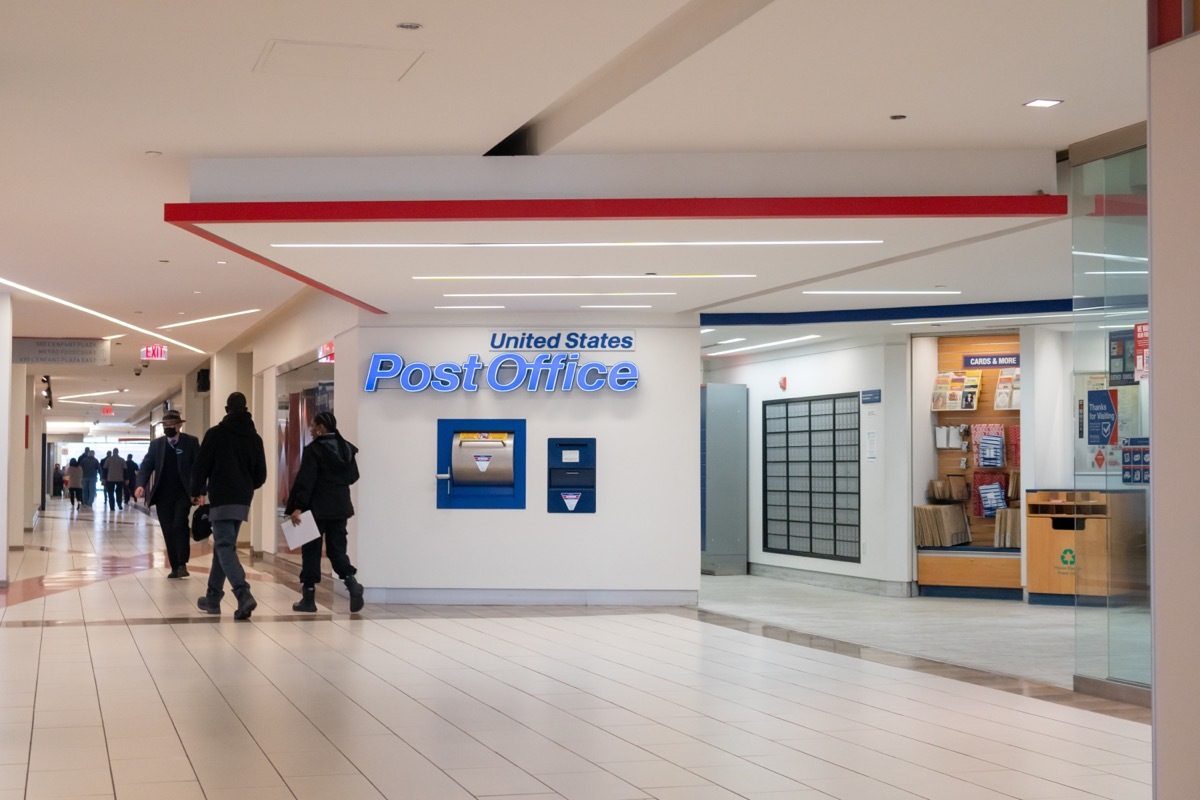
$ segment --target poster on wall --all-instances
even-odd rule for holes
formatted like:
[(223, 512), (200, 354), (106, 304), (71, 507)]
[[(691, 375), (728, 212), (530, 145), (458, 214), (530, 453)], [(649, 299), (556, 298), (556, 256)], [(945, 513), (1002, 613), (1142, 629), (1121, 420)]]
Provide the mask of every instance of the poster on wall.
[(1016, 410), (1020, 408), (1020, 368), (1001, 369), (997, 382), (993, 404), (994, 410)]
[(1135, 355), (1134, 378), (1139, 382), (1149, 379), (1150, 365), (1150, 348), (1149, 323), (1139, 323), (1134, 325), (1134, 351)]
[(1136, 384), (1135, 373), (1135, 346), (1133, 329), (1109, 331), (1109, 387), (1115, 387), (1132, 385)]
[(1075, 473), (1100, 473), (1121, 469), (1123, 456), (1120, 444), (1122, 439), (1141, 436), (1139, 386), (1135, 385), (1110, 388), (1106, 386), (1107, 375), (1103, 373), (1075, 375), (1075, 395), (1077, 399), (1078, 421), (1075, 442)]

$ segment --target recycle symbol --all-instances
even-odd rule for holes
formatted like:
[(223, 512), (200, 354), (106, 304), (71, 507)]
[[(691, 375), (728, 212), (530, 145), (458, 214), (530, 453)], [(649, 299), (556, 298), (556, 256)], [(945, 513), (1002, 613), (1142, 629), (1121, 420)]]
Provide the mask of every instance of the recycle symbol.
[(1062, 564), (1067, 565), (1074, 565), (1076, 561), (1075, 553), (1073, 549), (1064, 549), (1060, 557)]

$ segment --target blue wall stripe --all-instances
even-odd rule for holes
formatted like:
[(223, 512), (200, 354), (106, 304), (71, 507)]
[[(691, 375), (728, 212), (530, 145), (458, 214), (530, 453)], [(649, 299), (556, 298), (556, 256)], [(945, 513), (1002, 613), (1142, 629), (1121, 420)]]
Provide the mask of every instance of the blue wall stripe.
[(854, 322), (985, 316), (1067, 313), (1072, 311), (1074, 300), (1067, 299), (989, 303), (957, 304), (885, 308), (851, 309), (807, 312), (725, 313), (701, 313), (700, 325), (787, 325), (844, 322)]

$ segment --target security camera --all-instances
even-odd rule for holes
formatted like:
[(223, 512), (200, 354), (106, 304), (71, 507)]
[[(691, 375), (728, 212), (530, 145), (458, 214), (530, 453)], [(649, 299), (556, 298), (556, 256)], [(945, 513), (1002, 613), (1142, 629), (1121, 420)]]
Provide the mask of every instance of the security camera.
[(142, 373), (142, 367), (138, 366), (140, 367), (135, 367), (133, 370), (135, 376), (140, 376)]
[(144, 369), (148, 368), (150, 365), (148, 361), (143, 360), (141, 363), (141, 368)]

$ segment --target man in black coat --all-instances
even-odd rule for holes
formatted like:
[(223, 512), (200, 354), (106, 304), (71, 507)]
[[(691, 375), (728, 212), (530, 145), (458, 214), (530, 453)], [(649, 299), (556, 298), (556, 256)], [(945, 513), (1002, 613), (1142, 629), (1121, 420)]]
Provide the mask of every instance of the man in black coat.
[[(169, 578), (188, 578), (187, 563), (190, 559), (189, 513), (192, 504), (190, 490), (193, 466), (199, 453), (200, 443), (196, 437), (181, 432), (180, 428), (185, 421), (178, 410), (167, 410), (162, 419), (163, 435), (152, 441), (137, 474), (137, 487), (134, 494), (137, 499), (146, 498), (147, 506), (155, 506), (166, 544), (166, 550), (171, 570)], [(147, 495), (146, 489), (152, 474), (154, 478)]]
[(226, 577), (239, 603), (233, 617), (238, 620), (248, 619), (257, 606), (236, 551), (238, 533), (241, 523), (248, 519), (254, 492), (266, 482), (266, 462), (264, 445), (255, 428), (244, 394), (235, 392), (228, 396), (225, 408), (226, 415), (220, 423), (206, 432), (191, 477), (191, 493), (194, 503), (202, 503), (206, 494), (211, 507), (209, 517), (212, 524), (213, 558), (206, 594), (197, 599), (198, 609), (218, 615)]

